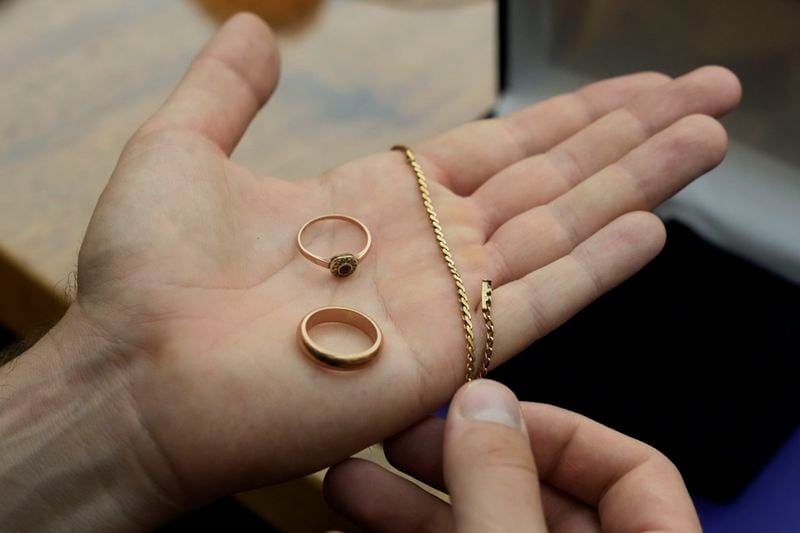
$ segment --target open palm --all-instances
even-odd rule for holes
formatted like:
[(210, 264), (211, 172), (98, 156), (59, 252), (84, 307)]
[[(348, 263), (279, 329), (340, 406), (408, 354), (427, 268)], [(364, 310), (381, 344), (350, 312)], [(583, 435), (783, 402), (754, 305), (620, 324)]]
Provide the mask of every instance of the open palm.
[[(330, 464), (413, 423), (446, 401), (465, 377), (465, 344), (455, 289), (433, 235), (414, 177), (401, 153), (388, 151), (346, 164), (319, 177), (292, 182), (257, 175), (227, 160), (247, 125), (274, 88), (277, 78), (277, 53), (267, 29), (254, 17), (241, 14), (228, 23), (202, 52), (172, 97), (130, 140), (97, 207), (80, 254), (77, 309), (113, 346), (124, 372), (131, 403), (154, 445), (146, 461), (170, 497), (184, 502), (293, 477)], [(643, 73), (604, 81), (503, 118), (474, 122), (414, 147), (430, 181), (433, 200), (473, 302), (477, 304), (481, 277), (494, 280), (495, 364), (501, 363), (563, 322), (595, 298), (639, 269), (662, 248), (663, 226), (649, 210), (719, 162), (728, 143), (723, 128), (712, 118), (733, 109), (740, 97), (737, 79), (722, 68), (704, 68), (672, 81), (661, 74)], [(354, 373), (330, 372), (302, 356), (294, 332), (307, 312), (324, 305), (344, 305), (365, 312), (383, 328), (384, 346), (376, 362)], [(298, 230), (309, 218), (339, 212), (360, 218), (373, 233), (373, 248), (353, 276), (341, 280), (301, 257), (293, 244)], [(356, 251), (359, 242), (346, 225), (323, 225), (309, 244), (322, 254)]]

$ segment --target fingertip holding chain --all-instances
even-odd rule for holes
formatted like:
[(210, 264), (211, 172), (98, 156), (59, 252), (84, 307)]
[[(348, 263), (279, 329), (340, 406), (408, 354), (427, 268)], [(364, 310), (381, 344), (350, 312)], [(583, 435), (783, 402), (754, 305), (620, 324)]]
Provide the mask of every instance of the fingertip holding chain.
[(448, 245), (437, 214), (433, 206), (425, 174), (413, 151), (409, 147), (402, 145), (395, 145), (391, 149), (403, 152), (416, 177), (423, 203), (431, 223), (436, 238), (448, 268), (455, 282), (460, 305), (465, 334), (467, 363), (466, 368), (466, 381), (471, 381), (478, 378), (485, 377), (488, 372), (493, 352), (494, 332), (494, 327), (491, 315), (491, 280), (482, 280), (482, 294), (481, 307), (486, 333), (483, 358), (481, 368), (476, 372), (475, 344), (470, 302), (460, 272), (456, 266), (452, 253)]

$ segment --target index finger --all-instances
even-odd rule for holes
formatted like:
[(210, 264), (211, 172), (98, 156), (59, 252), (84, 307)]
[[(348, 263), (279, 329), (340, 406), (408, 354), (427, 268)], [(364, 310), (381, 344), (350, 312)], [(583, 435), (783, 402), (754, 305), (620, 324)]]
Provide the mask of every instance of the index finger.
[(614, 531), (629, 532), (640, 531), (684, 532), (702, 531), (697, 515), (679, 471), (666, 457), (652, 447), (575, 413), (549, 405), (522, 402), (522, 407), (532, 447), (541, 479), (587, 503), (597, 507), (604, 531), (612, 526)]

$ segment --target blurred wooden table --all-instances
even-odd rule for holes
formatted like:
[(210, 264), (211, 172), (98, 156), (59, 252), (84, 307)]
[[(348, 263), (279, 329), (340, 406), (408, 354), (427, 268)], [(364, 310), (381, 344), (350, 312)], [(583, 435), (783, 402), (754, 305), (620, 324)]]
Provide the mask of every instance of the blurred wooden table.
[(255, 1), (195, 0), (0, 0), (0, 323), (22, 335), (52, 323), (66, 308), (79, 245), (96, 201), (128, 136), (165, 98), (193, 56), (232, 7), (254, 7), (275, 23), (282, 49), (283, 77), (272, 102), (257, 118), (234, 155), (235, 160), (261, 172), (290, 178), (316, 173), (353, 157), (389, 147), (396, 142), (412, 142), (484, 114), (492, 106), (495, 90), (495, 5), (490, 0), (394, 0), (372, 1), (269, 0)]
[[(495, 33), (494, 3), (489, 1), (386, 0), (379, 2), (348, 0), (321, 2), (306, 0), (220, 1), (204, 0), (0, 0), (0, 322), (20, 334), (49, 323), (63, 311), (82, 236), (96, 201), (128, 136), (165, 98), (197, 50), (221, 22), (217, 18), (227, 10), (215, 4), (274, 6), (261, 10), (285, 21), (290, 6), (297, 5), (299, 23), (285, 30), (277, 29), (282, 50), (283, 76), (272, 102), (257, 118), (233, 158), (259, 171), (289, 178), (315, 173), (357, 156), (384, 149), (399, 141), (411, 142), (481, 115), (490, 108), (494, 97)], [(426, 3), (445, 7), (425, 8)]]

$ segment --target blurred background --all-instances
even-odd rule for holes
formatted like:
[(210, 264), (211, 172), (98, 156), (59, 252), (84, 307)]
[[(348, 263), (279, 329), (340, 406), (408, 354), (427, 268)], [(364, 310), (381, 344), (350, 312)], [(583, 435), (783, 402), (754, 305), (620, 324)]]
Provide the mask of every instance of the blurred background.
[(800, 531), (800, 503), (794, 483), (800, 473), (800, 270), (800, 120), (800, 2), (793, 0), (742, 1), (686, 0), (642, 2), (631, 0), (587, 1), (508, 0), (500, 3), (500, 94), (496, 110), (500, 114), (594, 80), (639, 70), (659, 70), (674, 77), (704, 64), (721, 64), (733, 70), (742, 81), (744, 95), (741, 107), (722, 121), (731, 136), (727, 159), (718, 167), (657, 209), (667, 226), (667, 245), (656, 261), (496, 372), (494, 377), (511, 385), (521, 398), (557, 404), (580, 412), (656, 446), (678, 465), (695, 499), (706, 532)]
[[(723, 121), (733, 138), (727, 162), (660, 209), (668, 228), (668, 247), (646, 269), (495, 373), (524, 399), (554, 403), (578, 411), (657, 446), (679, 465), (697, 502), (707, 531), (800, 531), (795, 480), (800, 474), (800, 348), (800, 238), (800, 31), (799, 0), (570, 1), (524, 0), (68, 0), (0, 0), (0, 341), (17, 353), (58, 318), (69, 302), (80, 241), (96, 201), (128, 136), (166, 97), (198, 49), (223, 21), (241, 9), (257, 13), (274, 27), (282, 50), (282, 80), (270, 104), (259, 114), (232, 159), (257, 171), (290, 179), (319, 172), (350, 159), (403, 142), (411, 143), (486, 114), (501, 114), (593, 80), (638, 70), (660, 70), (674, 76), (708, 62), (725, 65), (740, 75), (745, 90), (742, 108)], [(319, 475), (218, 502), (163, 529), (182, 532), (199, 527), (243, 531), (360, 531), (332, 514), (321, 499)], [(378, 446), (361, 455), (385, 463)]]

